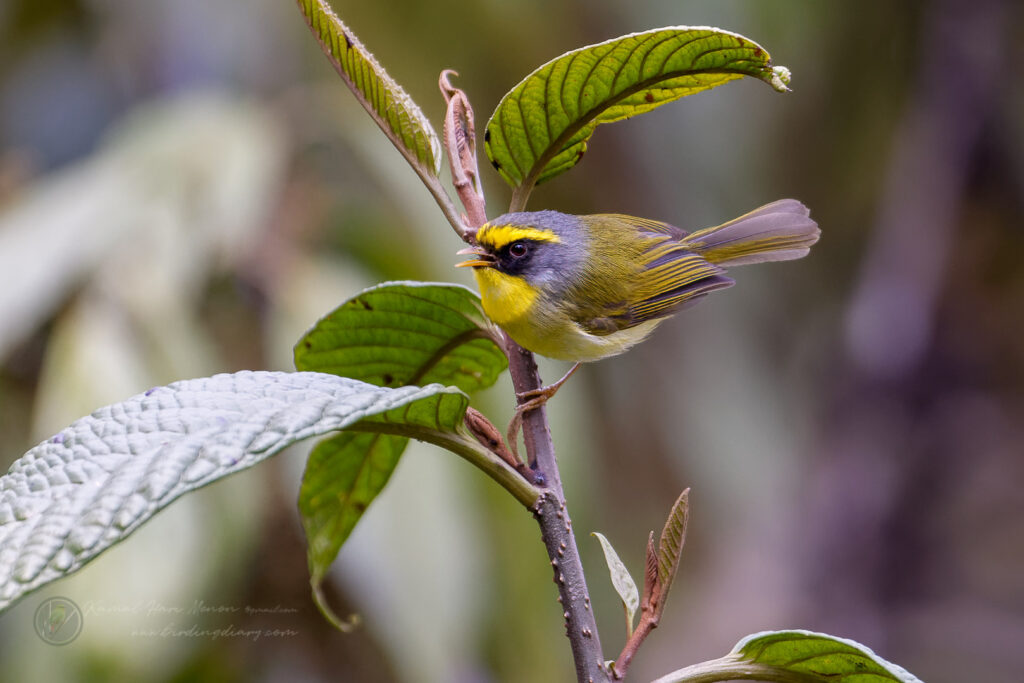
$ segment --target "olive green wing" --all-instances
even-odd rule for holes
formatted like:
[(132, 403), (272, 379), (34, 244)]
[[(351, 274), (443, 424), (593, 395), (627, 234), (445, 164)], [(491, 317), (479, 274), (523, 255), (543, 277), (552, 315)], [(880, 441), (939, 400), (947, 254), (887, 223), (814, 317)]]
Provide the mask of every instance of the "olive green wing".
[(582, 327), (591, 334), (606, 335), (672, 314), (696, 302), (708, 293), (733, 285), (734, 281), (725, 275), (723, 270), (688, 248), (683, 242), (686, 233), (677, 227), (664, 223), (623, 215), (603, 215), (591, 217), (631, 232), (627, 239), (620, 239), (618, 243), (637, 245), (629, 254), (633, 275), (626, 284), (627, 290), (621, 299), (607, 305), (603, 311), (579, 321)]
[(725, 271), (687, 248), (671, 237), (666, 237), (646, 250), (644, 254), (643, 268), (639, 274), (635, 288), (636, 298), (629, 311), (634, 324), (669, 315), (697, 302), (708, 293), (731, 286), (735, 282), (725, 275)]

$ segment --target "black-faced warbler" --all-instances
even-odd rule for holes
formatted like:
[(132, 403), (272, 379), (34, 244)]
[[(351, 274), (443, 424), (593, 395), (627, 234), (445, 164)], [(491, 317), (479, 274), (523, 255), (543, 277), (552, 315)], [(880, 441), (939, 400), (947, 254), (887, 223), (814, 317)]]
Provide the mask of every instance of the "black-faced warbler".
[(722, 225), (689, 233), (666, 223), (618, 214), (570, 215), (553, 211), (507, 213), (481, 226), (476, 233), (476, 245), (458, 252), (473, 257), (458, 266), (473, 266), (485, 313), (522, 347), (550, 358), (579, 362), (593, 361), (623, 352), (644, 339), (669, 316), (712, 292), (735, 284), (725, 273), (724, 267), (801, 258), (819, 238), (819, 230), (804, 204), (789, 198), (769, 204)]

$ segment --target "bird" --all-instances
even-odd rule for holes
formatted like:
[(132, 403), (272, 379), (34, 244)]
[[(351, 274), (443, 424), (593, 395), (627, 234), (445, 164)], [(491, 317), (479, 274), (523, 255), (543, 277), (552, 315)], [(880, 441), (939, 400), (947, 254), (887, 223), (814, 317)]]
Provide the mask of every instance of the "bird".
[(779, 199), (721, 225), (689, 232), (664, 222), (620, 214), (573, 215), (551, 210), (506, 213), (481, 225), (475, 233), (475, 244), (456, 253), (470, 257), (456, 266), (473, 268), (484, 312), (521, 347), (546, 357), (575, 363), (562, 379), (533, 393), (530, 402), (520, 404), (520, 413), (540, 406), (584, 363), (604, 359), (624, 352), (646, 339), (663, 321), (714, 292), (735, 284), (725, 270), (734, 266), (802, 258), (818, 240), (821, 232), (806, 206), (796, 199)]

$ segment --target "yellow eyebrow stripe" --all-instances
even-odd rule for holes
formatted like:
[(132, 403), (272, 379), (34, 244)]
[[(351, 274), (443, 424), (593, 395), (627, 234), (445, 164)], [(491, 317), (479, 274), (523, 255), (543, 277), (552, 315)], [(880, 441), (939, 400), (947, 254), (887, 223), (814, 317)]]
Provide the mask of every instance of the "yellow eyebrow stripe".
[(503, 225), (495, 226), (487, 223), (478, 230), (476, 237), (478, 243), (496, 250), (500, 249), (509, 244), (518, 240), (528, 240), (557, 243), (561, 240), (554, 232), (527, 226), (519, 226)]

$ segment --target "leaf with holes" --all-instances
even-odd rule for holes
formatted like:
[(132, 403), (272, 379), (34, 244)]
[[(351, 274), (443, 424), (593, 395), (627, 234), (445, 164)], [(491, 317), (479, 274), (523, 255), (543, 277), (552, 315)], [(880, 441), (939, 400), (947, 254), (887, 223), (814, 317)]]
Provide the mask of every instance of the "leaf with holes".
[(773, 66), (767, 52), (753, 41), (733, 33), (709, 27), (670, 27), (627, 35), (569, 52), (539, 67), (503, 97), (485, 128), (485, 147), (492, 164), (510, 185), (527, 194), (534, 185), (572, 168), (586, 151), (587, 143), (597, 126), (644, 113), (687, 95), (706, 90), (747, 75), (766, 82), (778, 91), (787, 91), (788, 69)]
[(331, 373), (357, 379), (381, 386), (398, 386), (436, 382), (457, 386), (468, 393), (491, 387), (507, 366), (507, 359), (500, 346), (501, 332), (483, 315), (479, 295), (465, 287), (447, 283), (389, 282), (372, 287), (352, 297), (319, 321), (299, 341), (293, 350), (296, 369)]
[(362, 105), (411, 165), (422, 175), (437, 177), (440, 171), (441, 149), (439, 138), (418, 106), (398, 83), (394, 81), (350, 29), (345, 25), (324, 0), (296, 0), (313, 34), (331, 63)]
[(726, 657), (682, 669), (658, 679), (652, 683), (672, 683), (728, 681), (739, 679), (748, 679), (791, 683), (922, 683), (919, 679), (902, 668), (881, 658), (865, 646), (854, 641), (824, 634), (801, 630), (787, 630), (757, 633), (742, 639)]
[[(128, 535), (179, 496), (254, 465), (298, 441), (342, 429), (416, 438), (443, 446), (466, 457), (490, 457), (461, 424), (469, 400), (458, 388), (436, 385), (390, 389), (323, 373), (241, 372), (172, 383), (94, 412), (23, 455), (0, 480), (0, 611), (29, 592), (73, 572)], [(496, 467), (488, 473), (498, 479), (505, 474)]]

